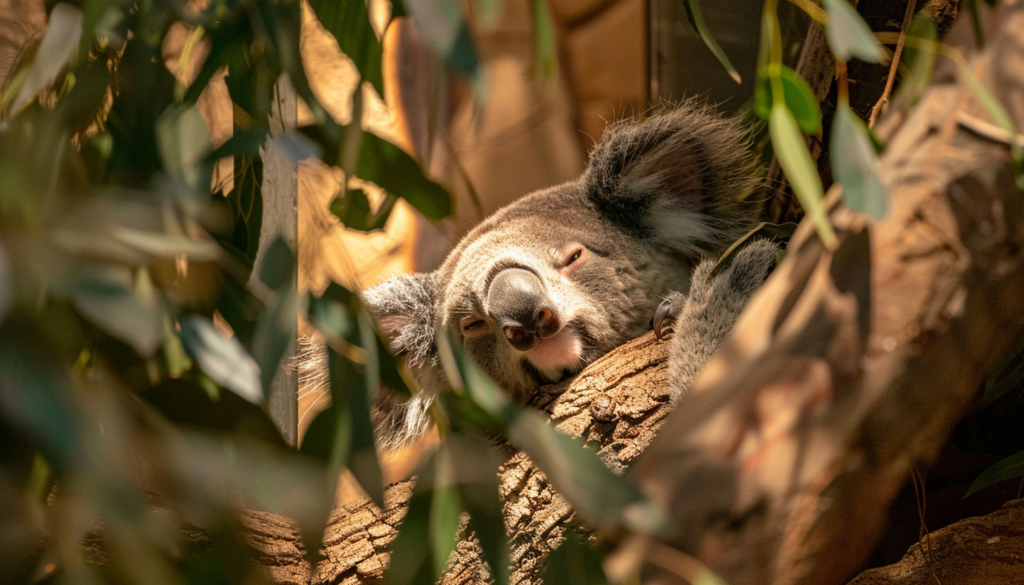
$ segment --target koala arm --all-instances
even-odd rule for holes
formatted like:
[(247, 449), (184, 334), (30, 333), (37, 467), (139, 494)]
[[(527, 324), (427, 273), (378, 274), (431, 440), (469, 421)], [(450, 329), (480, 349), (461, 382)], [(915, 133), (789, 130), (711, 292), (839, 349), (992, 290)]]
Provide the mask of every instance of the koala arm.
[(749, 300), (762, 284), (776, 261), (777, 246), (768, 240), (760, 239), (748, 244), (735, 255), (730, 264), (716, 274), (711, 274), (717, 260), (704, 259), (693, 272), (689, 296), (676, 292), (667, 297), (674, 335), (670, 351), (668, 378), (674, 401), (683, 396), (696, 376), (722, 344)]

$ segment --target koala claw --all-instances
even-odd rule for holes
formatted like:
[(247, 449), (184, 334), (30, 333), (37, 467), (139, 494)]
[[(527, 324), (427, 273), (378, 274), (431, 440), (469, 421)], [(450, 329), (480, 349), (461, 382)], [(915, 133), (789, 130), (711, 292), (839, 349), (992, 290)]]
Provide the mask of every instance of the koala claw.
[(671, 302), (666, 298), (658, 307), (652, 320), (652, 328), (656, 338), (660, 341), (664, 339), (664, 332), (662, 328), (666, 319), (671, 309)]

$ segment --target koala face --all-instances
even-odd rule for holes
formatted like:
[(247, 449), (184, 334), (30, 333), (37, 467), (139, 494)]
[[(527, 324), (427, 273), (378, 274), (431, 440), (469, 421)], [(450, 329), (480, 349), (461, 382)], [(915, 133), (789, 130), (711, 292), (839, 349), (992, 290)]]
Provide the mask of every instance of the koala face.
[(602, 217), (587, 197), (584, 183), (577, 181), (534, 194), (503, 210), (471, 232), (439, 270), (438, 322), (497, 383), (523, 401), (540, 385), (559, 381), (578, 372), (588, 363), (626, 341), (643, 333), (655, 308), (669, 290), (686, 290), (690, 270), (687, 257), (649, 246)]
[(541, 385), (565, 379), (620, 344), (644, 333), (658, 304), (669, 292), (688, 290), (690, 270), (703, 257), (717, 254), (752, 227), (757, 209), (742, 200), (757, 184), (744, 133), (736, 124), (703, 110), (684, 107), (635, 123), (612, 125), (590, 156), (589, 168), (579, 180), (533, 193), (498, 211), (470, 232), (435, 272), (399, 276), (363, 293), (363, 298), (398, 355), (402, 355), (423, 390), (403, 405), (382, 391), (375, 416), (385, 445), (393, 445), (422, 432), (430, 402), (447, 385), (437, 359), (436, 337), (445, 330), (495, 382), (523, 402)]

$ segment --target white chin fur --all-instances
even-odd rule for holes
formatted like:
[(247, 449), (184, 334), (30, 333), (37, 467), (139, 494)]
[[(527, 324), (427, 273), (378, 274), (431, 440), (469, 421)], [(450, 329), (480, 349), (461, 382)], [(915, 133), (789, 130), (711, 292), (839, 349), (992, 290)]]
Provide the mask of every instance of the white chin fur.
[(553, 380), (559, 380), (567, 369), (574, 373), (582, 367), (582, 344), (579, 338), (570, 327), (565, 327), (554, 336), (540, 341), (538, 345), (524, 354), (531, 364), (547, 378)]

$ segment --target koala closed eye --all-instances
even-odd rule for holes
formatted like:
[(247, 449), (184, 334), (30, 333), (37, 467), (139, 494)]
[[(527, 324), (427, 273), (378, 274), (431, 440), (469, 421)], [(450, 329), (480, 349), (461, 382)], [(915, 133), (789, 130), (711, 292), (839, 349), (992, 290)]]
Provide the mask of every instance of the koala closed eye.
[[(734, 121), (722, 118), (707, 110), (687, 105), (635, 122), (612, 124), (590, 156), (589, 166), (579, 179), (523, 197), (500, 210), (468, 233), (436, 271), (398, 277), (363, 293), (364, 301), (391, 340), (392, 349), (403, 356), (423, 391), (415, 395), (416, 404), (401, 404), (392, 399), (377, 400), (380, 441), (385, 447), (400, 444), (422, 430), (429, 402), (448, 386), (438, 360), (436, 339), (447, 331), (497, 384), (521, 401), (529, 400), (540, 385), (564, 379), (619, 345), (646, 332), (657, 307), (669, 294), (684, 299), (694, 277), (697, 289), (724, 287), (726, 283), (704, 281), (703, 271), (691, 277), (698, 264), (721, 253), (756, 223), (758, 207), (742, 197), (759, 185), (746, 131)], [(688, 332), (673, 339), (670, 360), (687, 360), (685, 371), (699, 370), (724, 338), (752, 290), (746, 286), (746, 296), (710, 295), (729, 300), (689, 306), (677, 313), (674, 330)], [(737, 268), (726, 278), (764, 279), (763, 263), (750, 263), (759, 271), (755, 276)], [(550, 241), (570, 242), (552, 256)], [(686, 389), (672, 388), (677, 397)], [(479, 307), (467, 315), (466, 306)]]

